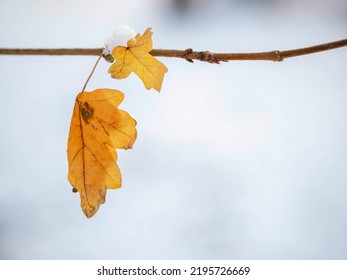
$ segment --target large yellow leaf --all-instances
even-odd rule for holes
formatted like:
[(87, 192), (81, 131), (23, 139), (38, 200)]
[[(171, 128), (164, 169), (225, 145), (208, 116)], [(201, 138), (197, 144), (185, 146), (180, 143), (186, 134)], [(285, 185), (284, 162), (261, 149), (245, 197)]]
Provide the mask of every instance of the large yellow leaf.
[(149, 54), (152, 48), (152, 33), (151, 28), (148, 28), (143, 35), (137, 34), (134, 39), (130, 39), (127, 43), (127, 47), (121, 46), (116, 47), (112, 52), (112, 55), (116, 62), (109, 68), (108, 72), (111, 74), (112, 78), (121, 79), (128, 77), (132, 71), (143, 81), (145, 88), (148, 89), (153, 88), (159, 92), (160, 92), (164, 75), (168, 71), (165, 65)]
[(124, 97), (123, 93), (119, 91), (110, 89), (98, 89), (91, 92), (84, 92), (77, 95), (71, 122), (67, 151), (69, 168), (68, 179), (73, 186), (75, 191), (79, 192), (81, 200), (81, 206), (83, 211), (87, 217), (91, 217), (98, 211), (100, 204), (105, 203), (106, 189), (112, 189), (121, 187), (121, 174), (117, 164), (116, 165), (117, 156), (115, 148), (122, 149), (127, 149), (132, 147), (136, 139), (136, 122), (128, 113), (117, 108), (122, 101)]

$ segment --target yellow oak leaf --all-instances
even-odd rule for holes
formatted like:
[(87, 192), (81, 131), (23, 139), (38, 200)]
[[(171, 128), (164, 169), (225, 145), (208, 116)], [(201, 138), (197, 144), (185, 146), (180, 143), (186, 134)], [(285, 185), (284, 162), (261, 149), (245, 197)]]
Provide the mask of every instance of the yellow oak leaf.
[(143, 82), (146, 89), (150, 89), (153, 88), (159, 92), (160, 92), (164, 75), (168, 70), (163, 63), (160, 62), (149, 53), (152, 49), (152, 32), (150, 27), (142, 34), (144, 35), (137, 34), (134, 39), (130, 39), (127, 43), (127, 47), (119, 46), (113, 49), (112, 56), (115, 60), (115, 63), (111, 65), (108, 71), (111, 75), (112, 78), (121, 79), (128, 77), (133, 71)]
[(132, 148), (137, 136), (136, 125), (136, 121), (126, 112), (117, 108), (124, 98), (123, 93), (119, 91), (110, 89), (98, 89), (90, 92), (83, 92), (77, 95), (72, 116), (68, 141), (68, 146), (67, 150), (69, 167), (68, 178), (72, 186), (74, 192), (79, 192), (81, 200), (81, 206), (84, 213), (88, 218), (92, 217), (98, 210), (100, 205), (104, 203), (107, 189), (121, 188), (121, 173), (116, 163), (117, 157), (116, 149), (127, 149)]

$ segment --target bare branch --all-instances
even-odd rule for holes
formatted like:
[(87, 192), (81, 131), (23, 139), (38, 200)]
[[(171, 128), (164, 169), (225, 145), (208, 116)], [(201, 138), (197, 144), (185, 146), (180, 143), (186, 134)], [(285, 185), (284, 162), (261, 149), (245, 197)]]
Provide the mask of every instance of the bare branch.
[[(193, 60), (198, 60), (211, 63), (218, 63), (222, 61), (237, 60), (265, 60), (278, 62), (288, 58), (310, 54), (347, 46), (347, 39), (303, 48), (281, 51), (277, 50), (266, 52), (244, 53), (214, 53), (207, 51), (194, 51), (191, 49), (181, 50), (153, 49), (150, 53), (154, 56), (182, 58), (188, 60), (189, 62), (193, 62)], [(2, 48), (0, 51), (0, 55), (87, 55), (99, 56), (103, 53), (103, 48), (82, 48), (66, 49), (62, 48), (58, 49), (10, 49)], [(107, 61), (112, 62), (109, 56), (104, 56)]]
[(102, 48), (72, 48), (68, 49), (64, 48), (52, 49), (20, 49), (14, 48), (10, 49), (2, 48), (4, 49), (0, 49), (0, 55), (59, 55), (77, 55), (100, 56), (103, 50)]

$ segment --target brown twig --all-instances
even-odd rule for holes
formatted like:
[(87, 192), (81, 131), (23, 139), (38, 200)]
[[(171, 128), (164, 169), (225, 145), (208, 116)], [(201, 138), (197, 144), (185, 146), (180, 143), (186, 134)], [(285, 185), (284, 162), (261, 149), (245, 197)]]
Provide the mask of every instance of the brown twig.
[[(337, 41), (303, 48), (281, 51), (277, 50), (266, 52), (244, 53), (214, 53), (207, 51), (193, 51), (192, 49), (180, 50), (154, 49), (150, 52), (153, 56), (182, 58), (192, 62), (194, 60), (198, 60), (213, 63), (219, 63), (220, 61), (239, 60), (265, 60), (277, 62), (282, 61), (285, 59), (298, 56), (306, 55), (318, 52), (326, 51), (337, 48), (346, 47), (347, 45), (347, 39)], [(86, 48), (64, 49), (63, 48), (57, 49), (10, 49), (2, 48), (0, 51), (0, 55), (92, 55), (99, 56), (103, 49), (101, 48)], [(110, 62), (109, 55), (104, 57)]]

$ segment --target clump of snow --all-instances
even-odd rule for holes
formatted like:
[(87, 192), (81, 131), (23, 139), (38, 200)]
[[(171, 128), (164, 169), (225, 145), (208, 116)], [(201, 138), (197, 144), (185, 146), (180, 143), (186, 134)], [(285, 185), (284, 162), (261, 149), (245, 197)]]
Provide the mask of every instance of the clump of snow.
[(106, 55), (110, 55), (111, 54), (113, 49), (118, 46), (127, 46), (127, 42), (131, 39), (133, 39), (133, 41), (136, 34), (134, 30), (128, 26), (124, 25), (122, 25), (120, 26), (115, 27), (112, 33), (109, 37), (105, 39), (104, 49), (103, 53)]

